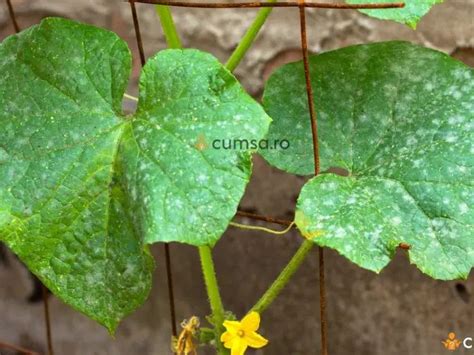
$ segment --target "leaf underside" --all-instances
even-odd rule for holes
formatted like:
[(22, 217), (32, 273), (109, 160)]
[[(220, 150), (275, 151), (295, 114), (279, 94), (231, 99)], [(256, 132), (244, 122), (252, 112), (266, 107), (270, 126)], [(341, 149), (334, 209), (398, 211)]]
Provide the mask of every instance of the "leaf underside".
[(445, 0), (406, 0), (402, 1), (386, 0), (346, 0), (347, 3), (352, 4), (390, 3), (402, 2), (406, 5), (402, 8), (365, 10), (358, 10), (365, 14), (372, 17), (384, 20), (390, 20), (405, 24), (414, 29), (416, 28), (418, 23), (424, 15), (426, 15), (434, 5), (441, 3)]
[(0, 237), (59, 298), (113, 331), (121, 319), (142, 304), (149, 293), (154, 264), (145, 244), (160, 241), (174, 241), (200, 245), (217, 242), (234, 214), (251, 172), (251, 152), (212, 150), (208, 146), (213, 139), (235, 138), (258, 139), (265, 135), (270, 120), (261, 107), (246, 94), (232, 75), (211, 55), (194, 50), (170, 50), (161, 52), (147, 62), (140, 79), (140, 96), (137, 113), (130, 117), (123, 116), (121, 107), (130, 72), (131, 56), (126, 43), (111, 32), (63, 19), (51, 18), (17, 35), (7, 38), (0, 46), (0, 211)]
[[(311, 57), (310, 65), (319, 125), (319, 141), (322, 170), (337, 167), (348, 170), (349, 178), (326, 173), (310, 180), (303, 189), (297, 204), (296, 223), (303, 234), (320, 245), (333, 248), (360, 266), (377, 272), (387, 265), (400, 242), (410, 245), (409, 258), (423, 272), (437, 279), (466, 278), (474, 264), (473, 204), (474, 156), (473, 136), (474, 120), (474, 82), (472, 69), (442, 53), (403, 42), (387, 42), (351, 47)], [(262, 155), (274, 166), (294, 174), (309, 175), (314, 171), (311, 130), (306, 99), (303, 64), (299, 62), (283, 66), (270, 78), (264, 93), (264, 105), (274, 120), (269, 132), (268, 139), (288, 139), (292, 146), (287, 150), (262, 151)]]

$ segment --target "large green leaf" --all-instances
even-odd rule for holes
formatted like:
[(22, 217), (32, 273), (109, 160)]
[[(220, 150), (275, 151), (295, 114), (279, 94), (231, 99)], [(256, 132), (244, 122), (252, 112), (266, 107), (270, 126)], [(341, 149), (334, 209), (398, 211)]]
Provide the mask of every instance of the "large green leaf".
[(236, 138), (258, 139), (265, 134), (270, 120), (261, 107), (244, 92), (234, 77), (212, 56), (195, 50), (171, 50), (161, 52), (146, 64), (140, 82), (140, 99), (137, 115), (126, 117), (121, 112), (122, 99), (130, 72), (131, 57), (126, 44), (114, 34), (104, 30), (62, 19), (46, 19), (39, 25), (7, 39), (0, 46), (0, 205), (0, 237), (54, 293), (66, 302), (113, 331), (120, 319), (143, 303), (150, 289), (153, 261), (144, 244), (155, 241), (176, 241), (199, 245), (217, 241), (235, 212), (251, 171), (250, 152), (204, 149), (211, 139)]
[(402, 1), (386, 0), (346, 0), (347, 3), (356, 4), (384, 3), (405, 2), (405, 8), (384, 9), (366, 10), (359, 10), (362, 12), (372, 17), (384, 20), (391, 20), (405, 24), (413, 28), (415, 28), (422, 17), (430, 11), (430, 9), (436, 4), (441, 3), (445, 0), (406, 0)]
[[(339, 166), (349, 172), (349, 177), (324, 174), (309, 181), (302, 191), (297, 205), (297, 224), (304, 235), (321, 245), (333, 248), (364, 268), (379, 271), (387, 264), (400, 243), (410, 244), (410, 259), (425, 273), (439, 279), (466, 277), (474, 264), (473, 206), (474, 202), (474, 154), (473, 139), (474, 117), (474, 70), (442, 53), (403, 42), (388, 42), (350, 47), (310, 58), (310, 64), (318, 117), (322, 170)], [(287, 150), (261, 151), (269, 162), (289, 172), (306, 175), (314, 171), (310, 123), (306, 99), (303, 64), (299, 62), (283, 66), (270, 79), (265, 90), (264, 104), (274, 120), (268, 139), (290, 140), (291, 148)]]
[(66, 302), (106, 326), (112, 331), (122, 317), (140, 305), (146, 298), (150, 288), (153, 261), (141, 243), (141, 236), (131, 222), (131, 216), (123, 190), (114, 180), (114, 157), (125, 124), (120, 114), (122, 97), (127, 83), (130, 69), (130, 56), (127, 46), (112, 33), (64, 20), (49, 19), (17, 36), (8, 37), (0, 47), (0, 149), (2, 156), (0, 163), (0, 237), (52, 291)]
[(214, 149), (214, 141), (243, 140), (259, 140), (265, 136), (271, 120), (265, 113), (262, 107), (246, 94), (234, 76), (212, 56), (195, 50), (169, 50), (160, 53), (144, 67), (141, 79), (138, 110), (129, 128), (123, 137), (120, 153), (120, 161), (124, 160), (124, 183), (128, 189), (136, 219), (135, 224), (142, 226), (146, 242), (165, 241), (185, 242), (196, 246), (215, 243), (226, 229), (236, 210), (250, 177), (252, 167), (250, 150)]

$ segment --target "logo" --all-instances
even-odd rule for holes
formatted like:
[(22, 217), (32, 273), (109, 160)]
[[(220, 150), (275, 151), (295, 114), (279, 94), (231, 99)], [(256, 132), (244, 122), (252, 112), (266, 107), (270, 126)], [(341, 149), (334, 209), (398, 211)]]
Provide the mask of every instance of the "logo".
[(443, 340), (442, 343), (447, 350), (451, 351), (455, 351), (461, 347), (461, 345), (466, 349), (472, 349), (473, 347), (473, 338), (471, 337), (467, 337), (462, 341), (455, 336), (457, 335), (453, 332), (450, 332), (447, 339)]
[(196, 149), (202, 151), (206, 149), (207, 149), (208, 145), (206, 139), (206, 137), (202, 134), (200, 134), (197, 139), (196, 143), (194, 145)]
[(455, 333), (452, 332), (448, 334), (448, 338), (442, 342), (444, 346), (447, 350), (453, 351), (458, 349), (462, 343), (461, 341), (457, 339)]
[(210, 147), (217, 150), (286, 150), (290, 148), (290, 144), (289, 140), (285, 139), (279, 140), (277, 139), (273, 140), (263, 139), (259, 140), (255, 139), (246, 139), (234, 138), (216, 139), (212, 140), (209, 145), (207, 138), (204, 134), (199, 134), (196, 140), (192, 144), (197, 150), (202, 151), (206, 150)]

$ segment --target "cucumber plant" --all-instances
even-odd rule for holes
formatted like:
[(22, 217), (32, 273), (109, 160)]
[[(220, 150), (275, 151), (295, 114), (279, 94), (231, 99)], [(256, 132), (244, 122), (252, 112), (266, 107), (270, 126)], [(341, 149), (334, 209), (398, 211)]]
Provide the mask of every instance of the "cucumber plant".
[[(182, 48), (168, 7), (157, 7), (170, 48), (159, 52), (147, 61), (140, 76), (138, 106), (134, 115), (123, 114), (122, 103), (130, 74), (131, 54), (125, 42), (112, 32), (66, 19), (51, 18), (4, 40), (0, 47), (0, 237), (57, 297), (114, 332), (120, 321), (144, 302), (149, 294), (154, 263), (147, 246), (159, 242), (179, 242), (199, 247), (212, 313), (200, 339), (215, 346), (219, 354), (243, 354), (248, 347), (263, 347), (268, 341), (256, 333), (262, 312), (270, 305), (314, 245), (332, 248), (359, 266), (379, 273), (390, 261), (399, 245), (409, 248), (409, 258), (425, 275), (442, 280), (467, 278), (474, 264), (473, 204), (474, 146), (474, 77), (472, 69), (440, 52), (400, 41), (351, 46), (308, 58), (319, 128), (321, 174), (306, 182), (298, 200), (294, 223), (302, 235), (302, 245), (277, 280), (241, 321), (223, 308), (210, 251), (231, 223), (251, 175), (253, 149), (214, 149), (208, 144), (216, 139), (291, 141), (290, 148), (259, 151), (271, 165), (295, 175), (312, 175), (315, 167), (303, 61), (282, 66), (271, 76), (266, 85), (262, 105), (249, 96), (231, 73), (249, 48), (272, 9), (262, 9), (225, 67), (209, 53)], [(404, 9), (364, 10), (370, 16), (401, 22), (412, 27), (439, 0), (408, 0)], [(195, 337), (197, 321), (185, 327), (188, 335)], [(342, 177), (329, 172), (335, 167), (345, 169), (348, 176)], [(191, 339), (182, 342), (194, 350)]]

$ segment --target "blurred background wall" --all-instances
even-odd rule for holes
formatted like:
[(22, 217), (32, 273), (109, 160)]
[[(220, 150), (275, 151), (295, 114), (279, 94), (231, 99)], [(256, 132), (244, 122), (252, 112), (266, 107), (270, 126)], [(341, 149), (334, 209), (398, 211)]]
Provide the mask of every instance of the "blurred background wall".
[[(330, 355), (441, 355), (447, 352), (440, 343), (451, 330), (461, 337), (474, 336), (474, 277), (467, 281), (440, 282), (429, 279), (408, 263), (405, 253), (400, 251), (390, 265), (379, 275), (360, 269), (333, 251), (327, 251), (328, 312)], [(444, 4), (438, 5), (423, 19), (416, 32), (403, 25), (368, 18), (355, 11), (308, 10), (310, 50), (317, 53), (353, 44), (398, 39), (406, 40), (444, 51), (474, 66), (474, 0), (446, 0)], [(158, 266), (151, 296), (144, 306), (122, 323), (114, 340), (103, 328), (51, 297), (51, 312), (56, 355), (92, 355), (121, 354), (170, 355), (170, 330), (162, 246), (153, 246)], [(259, 233), (229, 229), (218, 244), (215, 254), (218, 274), (226, 307), (242, 316), (273, 280), (298, 247), (300, 240), (296, 233), (277, 238)], [(279, 355), (319, 354), (318, 280), (317, 255), (315, 250), (298, 272), (289, 286), (263, 316), (261, 332), (271, 340), (269, 346), (252, 354)], [(0, 340), (24, 346), (40, 352), (46, 349), (41, 304), (26, 301), (32, 290), (31, 278), (13, 255), (7, 253), (0, 260)], [(128, 3), (117, 0), (13, 0), (20, 26), (24, 28), (39, 22), (44, 16), (63, 16), (111, 29), (128, 41), (135, 57), (130, 93), (136, 94), (136, 81), (140, 68)], [(298, 16), (295, 9), (275, 9), (255, 45), (236, 73), (251, 94), (260, 99), (264, 81), (276, 66), (300, 58)], [(255, 15), (255, 10), (218, 10), (175, 9), (175, 18), (185, 46), (209, 51), (223, 61), (229, 56)], [(243, 210), (291, 219), (298, 193), (305, 180), (270, 168), (261, 158), (255, 157), (254, 175), (241, 206)], [(205, 316), (209, 311), (201, 278), (197, 250), (183, 245), (172, 245), (173, 268), (178, 320), (194, 315)], [(166, 46), (153, 6), (138, 5), (147, 57)], [(0, 3), (0, 40), (13, 33), (4, 2)], [(212, 354), (204, 349), (198, 354)]]

